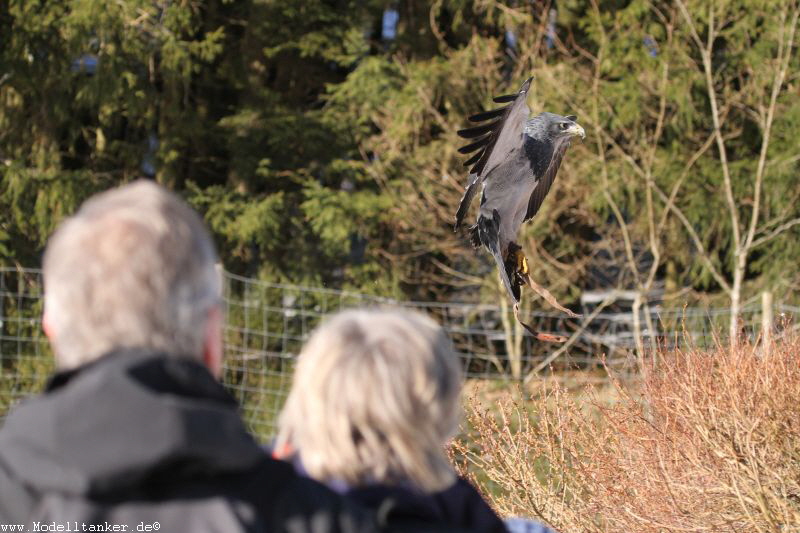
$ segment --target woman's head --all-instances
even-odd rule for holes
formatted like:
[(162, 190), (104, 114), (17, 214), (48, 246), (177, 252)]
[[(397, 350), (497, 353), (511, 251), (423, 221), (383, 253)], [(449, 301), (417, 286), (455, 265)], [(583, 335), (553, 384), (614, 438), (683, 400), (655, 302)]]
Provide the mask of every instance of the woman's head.
[(339, 480), (354, 486), (376, 483), (409, 484), (428, 491), (442, 490), (453, 482), (454, 476), (442, 446), (456, 431), (460, 414), (459, 399), (462, 377), (460, 366), (444, 331), (430, 319), (418, 313), (398, 310), (371, 310), (344, 311), (329, 319), (313, 333), (300, 355), (291, 391), (279, 421), (278, 449), (288, 446), (297, 452), (304, 467), (312, 477), (325, 481)]

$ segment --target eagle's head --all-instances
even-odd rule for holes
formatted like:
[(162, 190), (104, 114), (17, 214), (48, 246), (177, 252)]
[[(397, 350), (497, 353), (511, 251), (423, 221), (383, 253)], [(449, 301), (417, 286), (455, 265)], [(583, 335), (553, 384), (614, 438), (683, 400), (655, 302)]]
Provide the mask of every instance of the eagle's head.
[(547, 112), (543, 112), (526, 121), (525, 130), (525, 134), (538, 141), (554, 143), (561, 140), (566, 140), (579, 135), (582, 139), (585, 138), (585, 129), (576, 122), (577, 118), (575, 115), (563, 116)]

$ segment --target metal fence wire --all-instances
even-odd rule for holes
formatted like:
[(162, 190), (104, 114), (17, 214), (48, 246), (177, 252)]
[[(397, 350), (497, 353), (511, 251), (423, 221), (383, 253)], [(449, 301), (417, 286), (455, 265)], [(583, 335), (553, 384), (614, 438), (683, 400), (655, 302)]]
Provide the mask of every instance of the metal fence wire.
[[(606, 312), (602, 306), (586, 307), (582, 319), (570, 319), (561, 313), (523, 312), (524, 318), (541, 331), (558, 333), (570, 337), (565, 345), (536, 343), (515, 321), (511, 309), (502, 301), (497, 305), (456, 302), (432, 302), (400, 301), (353, 292), (266, 282), (223, 272), (224, 301), (226, 307), (224, 384), (242, 405), (244, 417), (252, 430), (265, 439), (275, 434), (275, 420), (288, 392), (295, 359), (308, 335), (326, 315), (344, 309), (358, 307), (402, 307), (426, 313), (438, 321), (448, 333), (461, 359), (468, 379), (499, 380), (525, 380), (551, 369), (597, 368), (604, 364), (623, 372), (633, 367), (635, 343), (632, 312)], [(0, 268), (0, 418), (16, 401), (41, 389), (54, 367), (50, 349), (41, 330), (42, 296), (41, 272), (37, 269)], [(724, 336), (730, 314), (728, 309), (668, 309), (652, 306), (640, 318), (642, 335), (645, 347), (657, 346), (668, 348), (687, 341), (702, 346), (715, 342), (715, 336)], [(747, 306), (742, 313), (743, 334), (755, 337), (761, 328), (761, 306)], [(790, 324), (799, 308), (783, 305), (774, 307), (775, 316), (783, 316), (782, 325)]]

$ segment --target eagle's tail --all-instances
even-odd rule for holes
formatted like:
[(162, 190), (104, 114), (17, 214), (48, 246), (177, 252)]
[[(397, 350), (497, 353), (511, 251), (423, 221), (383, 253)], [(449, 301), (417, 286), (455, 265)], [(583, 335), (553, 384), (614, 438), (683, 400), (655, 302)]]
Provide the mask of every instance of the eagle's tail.
[(485, 246), (494, 258), (502, 281), (508, 292), (513, 302), (518, 303), (520, 298), (519, 288), (512, 286), (505, 260), (501, 253), (499, 240), (500, 216), (496, 209), (494, 211), (491, 219), (481, 215), (478, 218), (477, 224), (470, 229), (470, 238), (473, 245), (477, 247), (481, 245)]

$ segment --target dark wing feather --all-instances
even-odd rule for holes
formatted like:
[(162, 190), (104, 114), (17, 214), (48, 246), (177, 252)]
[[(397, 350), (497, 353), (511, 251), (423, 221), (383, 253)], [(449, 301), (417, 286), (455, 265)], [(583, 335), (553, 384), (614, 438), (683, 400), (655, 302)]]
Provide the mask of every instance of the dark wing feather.
[(457, 133), (460, 137), (469, 139), (478, 137), (487, 133), (493, 130), (497, 125), (501, 121), (495, 121), (483, 125), (460, 130)]
[(491, 140), (491, 136), (487, 136), (479, 140), (468, 145), (466, 145), (458, 149), (458, 153), (466, 154), (470, 153), (488, 144)]
[(506, 95), (498, 96), (493, 98), (493, 101), (497, 103), (505, 103), (510, 102), (515, 100), (518, 95), (517, 94), (513, 94), (511, 95)]
[(475, 114), (467, 118), (471, 122), (480, 122), (501, 116), (505, 112), (505, 108), (500, 108), (492, 110), (483, 112)]
[(563, 140), (556, 147), (553, 153), (552, 159), (544, 173), (540, 178), (530, 197), (526, 214), (523, 222), (529, 220), (538, 212), (554, 181), (565, 153), (570, 144), (569, 140)]
[(482, 155), (482, 154), (483, 153), (479, 152), (475, 154), (474, 154), (470, 159), (464, 162), (463, 166), (468, 167), (478, 161)]

